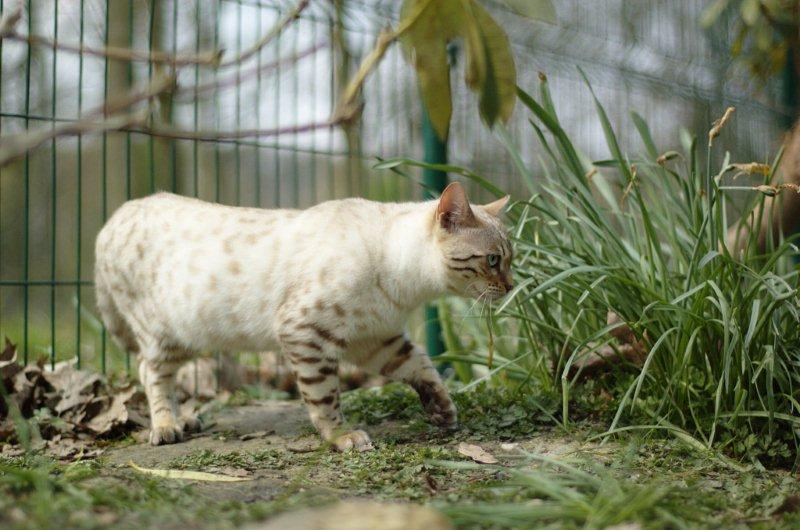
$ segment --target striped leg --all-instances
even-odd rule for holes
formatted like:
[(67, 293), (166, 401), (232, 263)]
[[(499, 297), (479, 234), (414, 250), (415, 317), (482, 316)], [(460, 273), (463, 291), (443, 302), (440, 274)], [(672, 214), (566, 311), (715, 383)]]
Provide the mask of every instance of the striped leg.
[(384, 341), (368, 354), (361, 364), (366, 371), (382, 375), (391, 379), (402, 381), (408, 384), (418, 393), (423, 407), (431, 423), (444, 427), (451, 427), (455, 425), (457, 420), (457, 411), (444, 386), (438, 373), (424, 349), (408, 340), (407, 335), (397, 335)]
[(153, 445), (169, 444), (183, 440), (183, 427), (178, 418), (175, 391), (175, 375), (180, 365), (179, 361), (164, 360), (156, 361), (147, 359), (143, 356), (140, 361), (139, 368), (140, 379), (144, 387), (150, 410), (151, 427), (149, 441)]
[(290, 333), (281, 336), (282, 349), (291, 366), (296, 378), (298, 389), (307, 407), (311, 421), (322, 437), (333, 444), (339, 452), (354, 449), (361, 451), (372, 449), (370, 437), (362, 430), (346, 431), (340, 407), (339, 390), (338, 359), (343, 350), (344, 343), (329, 332), (315, 325), (308, 325), (299, 327)]

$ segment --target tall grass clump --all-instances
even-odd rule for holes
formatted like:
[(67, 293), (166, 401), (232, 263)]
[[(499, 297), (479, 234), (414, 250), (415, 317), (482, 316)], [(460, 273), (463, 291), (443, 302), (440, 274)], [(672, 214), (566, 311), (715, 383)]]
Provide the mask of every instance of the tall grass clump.
[[(683, 153), (658, 151), (646, 122), (636, 113), (630, 114), (644, 146), (644, 155), (632, 158), (623, 153), (603, 107), (595, 97), (597, 112), (611, 156), (605, 160), (591, 162), (575, 147), (559, 121), (543, 77), (538, 100), (520, 89), (518, 94), (541, 145), (536, 168), (523, 158), (508, 133), (500, 135), (531, 191), (530, 199), (517, 202), (509, 213), (515, 245), (516, 288), (494, 309), (494, 336), (490, 345), (485, 333), (449, 359), (486, 364), (486, 346), (494, 347), (494, 380), (523, 381), (527, 387), (561, 394), (563, 423), (568, 423), (576, 394), (584, 390), (580, 365), (597, 351), (620, 350), (619, 331), (629, 334), (639, 350), (639, 363), (619, 360), (635, 375), (593, 380), (614, 397), (615, 413), (609, 416), (609, 432), (638, 429), (672, 433), (695, 445), (787, 464), (796, 458), (800, 418), (800, 329), (798, 325), (797, 248), (790, 237), (770, 242), (766, 250), (758, 250), (757, 234), (743, 230), (736, 250), (725, 245), (727, 227), (733, 219), (731, 193), (743, 193), (724, 184), (744, 169), (755, 168), (765, 173), (760, 189), (747, 187), (744, 204), (737, 205), (744, 220), (759, 226), (766, 193), (781, 155), (770, 165), (738, 165), (734, 154), (714, 152), (713, 137), (726, 131), (719, 126), (701, 139), (682, 134)], [(492, 184), (463, 169), (448, 167), (499, 194)]]

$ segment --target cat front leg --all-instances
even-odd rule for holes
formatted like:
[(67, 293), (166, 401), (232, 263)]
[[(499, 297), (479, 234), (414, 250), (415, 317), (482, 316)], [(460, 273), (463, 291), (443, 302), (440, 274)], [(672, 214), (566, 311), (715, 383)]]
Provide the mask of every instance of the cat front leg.
[(430, 422), (441, 427), (454, 427), (457, 422), (457, 410), (424, 348), (411, 342), (404, 333), (386, 339), (367, 353), (361, 364), (366, 371), (404, 382), (411, 386), (418, 393), (422, 405)]
[(338, 365), (338, 360), (345, 346), (344, 341), (336, 337), (333, 333), (314, 324), (300, 326), (292, 332), (282, 334), (280, 340), (282, 349), (295, 375), (298, 389), (306, 405), (312, 423), (323, 438), (341, 452), (351, 450), (364, 451), (372, 449), (371, 441), (367, 433), (362, 430), (347, 431), (340, 407)]

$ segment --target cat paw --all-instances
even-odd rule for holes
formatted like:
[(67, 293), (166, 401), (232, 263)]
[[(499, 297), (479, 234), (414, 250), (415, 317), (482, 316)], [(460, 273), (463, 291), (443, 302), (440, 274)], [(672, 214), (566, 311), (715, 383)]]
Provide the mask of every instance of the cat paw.
[(439, 427), (451, 429), (456, 427), (457, 423), (457, 411), (445, 388), (440, 384), (423, 381), (413, 385), (419, 396), (424, 410), (429, 422)]
[(202, 431), (202, 423), (198, 417), (194, 415), (189, 416), (181, 417), (182, 429), (184, 433), (196, 433)]
[(183, 429), (176, 425), (165, 425), (161, 426), (151, 427), (149, 438), (150, 444), (154, 446), (176, 443), (183, 441), (184, 436)]
[(333, 440), (333, 444), (337, 451), (342, 452), (347, 452), (353, 450), (360, 452), (371, 451), (373, 447), (368, 434), (362, 430), (355, 430), (338, 437)]

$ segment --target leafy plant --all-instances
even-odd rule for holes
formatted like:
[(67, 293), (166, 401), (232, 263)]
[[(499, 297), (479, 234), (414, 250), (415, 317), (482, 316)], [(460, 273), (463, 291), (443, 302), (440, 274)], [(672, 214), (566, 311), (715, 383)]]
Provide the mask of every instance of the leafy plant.
[[(696, 447), (721, 448), (739, 456), (767, 456), (769, 461), (791, 462), (776, 444), (791, 442), (790, 455), (797, 456), (800, 341), (797, 282), (798, 271), (791, 261), (799, 252), (791, 240), (772, 241), (767, 253), (758, 254), (755, 235), (747, 233), (742, 252), (733, 255), (724, 243), (730, 194), (742, 188), (723, 185), (727, 174), (764, 164), (732, 164), (727, 153), (720, 167), (712, 171), (713, 138), (724, 130), (722, 121), (710, 131), (706, 156), (699, 154), (698, 140), (686, 133), (682, 136), (683, 152), (658, 152), (645, 121), (636, 113), (630, 114), (644, 144), (644, 156), (632, 158), (623, 153), (602, 104), (594, 98), (611, 157), (592, 163), (579, 153), (562, 126), (551, 100), (546, 78), (542, 77), (538, 100), (519, 89), (519, 99), (537, 121), (530, 120), (542, 146), (542, 174), (536, 178), (507, 133), (500, 135), (532, 193), (530, 200), (516, 202), (510, 213), (515, 250), (516, 287), (495, 310), (497, 376), (493, 378), (542, 390), (561, 391), (563, 424), (569, 424), (573, 399), (582, 393), (580, 362), (600, 349), (620, 349), (616, 333), (624, 327), (642, 349), (642, 364), (620, 362), (618, 367), (634, 371), (634, 378), (602, 378), (597, 384), (617, 402), (608, 432), (641, 430), (671, 433)], [(781, 156), (768, 169), (763, 185), (751, 189), (742, 219), (761, 218), (765, 195), (779, 190), (769, 185)], [(467, 170), (446, 167), (499, 194), (503, 192)], [(485, 364), (487, 356), (464, 351), (452, 354), (470, 363)], [(769, 455), (759, 450), (763, 445), (743, 443), (751, 434), (771, 440)], [(397, 159), (383, 162), (382, 167), (424, 163)]]
[[(796, 52), (800, 39), (798, 32), (800, 25), (800, 3), (796, 0), (717, 0), (706, 8), (700, 23), (707, 28), (720, 23), (726, 10), (734, 13), (735, 19), (734, 30), (736, 35), (731, 48), (732, 55), (745, 63), (752, 73), (761, 81), (766, 81), (777, 74), (786, 66), (788, 61), (793, 60), (795, 64), (788, 64), (796, 73), (800, 75), (800, 59)], [(791, 50), (796, 50), (793, 58)]]
[[(447, 138), (452, 113), (449, 46), (456, 40), (463, 41), (467, 60), (465, 82), (478, 95), (480, 116), (490, 128), (498, 121), (509, 121), (516, 102), (515, 91), (516, 71), (512, 52), (505, 32), (476, 0), (405, 0), (402, 5), (400, 20), (396, 28), (384, 30), (378, 37), (375, 47), (365, 58), (341, 96), (334, 114), (338, 121), (350, 122), (362, 111), (358, 96), (367, 76), (378, 64), (388, 48), (396, 39), (401, 41), (407, 58), (417, 72), (421, 95), (435, 132), (443, 140)], [(526, 17), (551, 22), (555, 20), (555, 12), (550, 0), (539, 0), (528, 2), (517, 0), (505, 0), (511, 9)]]

